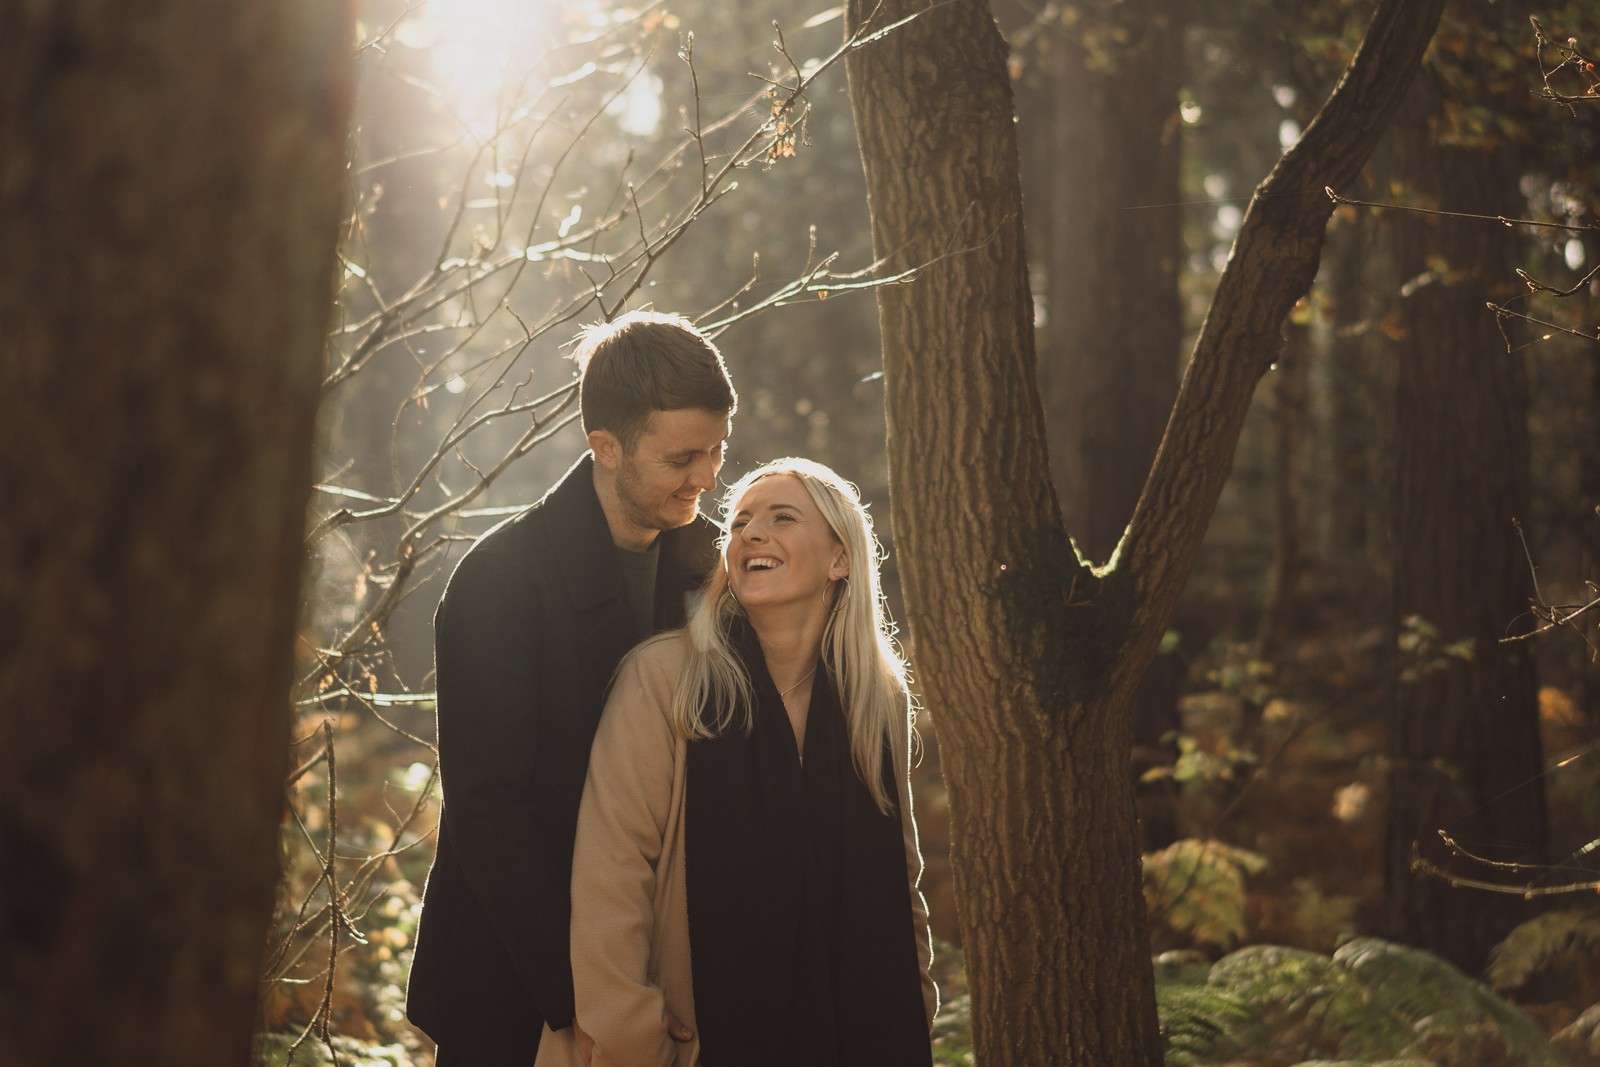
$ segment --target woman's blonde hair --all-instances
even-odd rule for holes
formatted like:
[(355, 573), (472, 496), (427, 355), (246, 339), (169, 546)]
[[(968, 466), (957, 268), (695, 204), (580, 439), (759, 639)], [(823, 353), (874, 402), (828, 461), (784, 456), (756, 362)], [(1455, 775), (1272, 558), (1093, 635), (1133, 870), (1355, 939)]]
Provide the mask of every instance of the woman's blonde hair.
[[(718, 547), (727, 548), (729, 519), (740, 497), (760, 479), (783, 475), (794, 477), (804, 486), (851, 561), (849, 577), (836, 592), (822, 638), (822, 659), (835, 680), (846, 721), (855, 769), (885, 814), (893, 807), (881, 771), (885, 744), (894, 754), (895, 775), (903, 780), (909, 758), (910, 712), (906, 667), (895, 646), (892, 627), (881, 594), (878, 565), (882, 552), (856, 488), (824, 465), (800, 457), (774, 460), (746, 475), (729, 489), (723, 500), (723, 533)], [(751, 681), (730, 644), (730, 625), (742, 611), (730, 587), (724, 551), (708, 582), (705, 593), (687, 625), (690, 652), (673, 697), (670, 720), (679, 735), (691, 740), (713, 738), (734, 727), (748, 734), (753, 724), (754, 693)]]

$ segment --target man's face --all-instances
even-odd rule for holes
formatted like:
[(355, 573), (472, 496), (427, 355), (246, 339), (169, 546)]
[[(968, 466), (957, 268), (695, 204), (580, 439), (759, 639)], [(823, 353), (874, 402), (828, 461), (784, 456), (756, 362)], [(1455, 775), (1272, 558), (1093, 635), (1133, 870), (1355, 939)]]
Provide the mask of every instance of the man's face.
[(700, 495), (716, 486), (730, 425), (728, 414), (697, 408), (653, 412), (632, 450), (618, 452), (615, 486), (626, 522), (637, 531), (657, 532), (687, 525), (695, 516)]

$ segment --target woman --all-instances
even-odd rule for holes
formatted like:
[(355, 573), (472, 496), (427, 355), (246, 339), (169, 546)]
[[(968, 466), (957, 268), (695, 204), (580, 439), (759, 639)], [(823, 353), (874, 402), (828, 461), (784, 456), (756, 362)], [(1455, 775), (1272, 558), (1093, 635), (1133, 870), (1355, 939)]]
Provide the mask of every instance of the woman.
[[(579, 820), (573, 879), (572, 951), (579, 1028), (593, 1041), (592, 1067), (704, 1064), (708, 1067), (927, 1066), (931, 1058), (928, 1030), (936, 1006), (925, 905), (916, 887), (921, 869), (907, 776), (911, 721), (904, 666), (894, 650), (880, 596), (877, 543), (855, 489), (819, 463), (783, 458), (756, 470), (728, 491), (722, 559), (686, 629), (648, 641), (623, 662), (597, 734)], [(681, 1020), (692, 1039), (675, 1042), (668, 1028)]]

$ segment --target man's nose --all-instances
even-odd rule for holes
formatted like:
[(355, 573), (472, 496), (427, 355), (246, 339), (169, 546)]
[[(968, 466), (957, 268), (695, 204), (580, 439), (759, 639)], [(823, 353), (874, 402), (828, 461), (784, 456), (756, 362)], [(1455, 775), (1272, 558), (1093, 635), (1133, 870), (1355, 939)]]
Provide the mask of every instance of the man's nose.
[(709, 491), (716, 486), (716, 477), (719, 464), (708, 457), (704, 457), (691, 465), (689, 484), (702, 492)]

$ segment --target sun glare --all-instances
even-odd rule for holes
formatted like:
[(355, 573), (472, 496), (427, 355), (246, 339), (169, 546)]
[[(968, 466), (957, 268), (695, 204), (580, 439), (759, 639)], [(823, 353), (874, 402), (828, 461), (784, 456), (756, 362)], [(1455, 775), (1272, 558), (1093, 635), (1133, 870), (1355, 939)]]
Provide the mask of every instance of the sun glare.
[(636, 136), (647, 136), (655, 132), (663, 116), (662, 94), (664, 87), (662, 80), (651, 71), (643, 71), (630, 82), (613, 103), (610, 110), (617, 118), (622, 132)]
[[(638, 10), (597, 0), (421, 0), (394, 30), (393, 41), (399, 46), (425, 54), (432, 73), (428, 86), (480, 141), (491, 138), (506, 125), (526, 115), (546, 91), (557, 90), (601, 72), (593, 56), (564, 47), (578, 40), (599, 38), (613, 26), (639, 18)], [(637, 71), (628, 84), (616, 83), (619, 94), (608, 110), (625, 133), (643, 137), (655, 131), (662, 118), (661, 80), (651, 72)], [(656, 15), (656, 23), (670, 23), (671, 15)], [(612, 74), (614, 64), (601, 60)]]
[(559, 45), (561, 29), (551, 0), (424, 0), (395, 30), (396, 43), (426, 53), (433, 73), (432, 84), (443, 104), (461, 119), (478, 139), (487, 139), (516, 116), (518, 109), (532, 103), (552, 78), (546, 68), (551, 51)]

